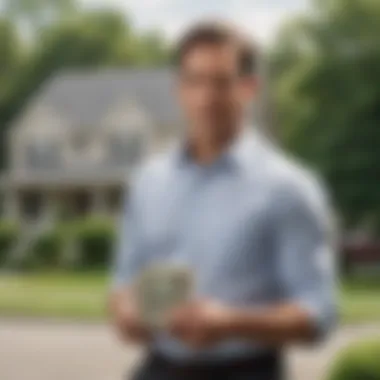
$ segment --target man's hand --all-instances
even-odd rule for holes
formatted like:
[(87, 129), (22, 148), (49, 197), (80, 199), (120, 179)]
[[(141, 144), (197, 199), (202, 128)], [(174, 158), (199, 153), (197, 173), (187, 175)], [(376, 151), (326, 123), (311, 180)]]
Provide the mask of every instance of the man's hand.
[(129, 294), (123, 293), (115, 294), (112, 298), (111, 296), (110, 308), (116, 330), (121, 339), (129, 343), (144, 344), (148, 342), (151, 338), (149, 330), (144, 325), (141, 320), (136, 303), (134, 302), (134, 298)]
[(261, 309), (247, 308), (233, 308), (211, 301), (198, 301), (173, 311), (169, 319), (169, 329), (172, 334), (193, 348), (207, 348), (232, 337), (242, 339), (249, 339), (269, 345), (280, 346), (284, 344), (296, 342), (308, 342), (316, 338), (315, 323), (309, 312), (298, 306), (289, 304), (269, 306)]
[(216, 344), (228, 337), (231, 314), (229, 309), (222, 305), (212, 301), (197, 301), (174, 310), (169, 317), (169, 331), (175, 336), (194, 348), (205, 348)]

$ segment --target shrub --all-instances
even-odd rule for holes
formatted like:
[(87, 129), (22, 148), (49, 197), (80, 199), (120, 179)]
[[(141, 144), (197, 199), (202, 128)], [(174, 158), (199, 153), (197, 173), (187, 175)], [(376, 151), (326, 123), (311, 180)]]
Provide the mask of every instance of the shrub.
[(62, 258), (64, 242), (64, 237), (60, 229), (54, 229), (39, 236), (34, 242), (31, 248), (31, 260), (36, 268), (58, 268), (62, 262)]
[[(32, 239), (19, 247), (19, 249), (26, 253), (19, 256), (21, 257), (12, 263), (12, 267), (19, 270), (59, 269), (102, 269), (110, 264), (115, 237), (115, 232), (114, 223), (106, 219), (91, 219), (89, 220), (65, 223)], [(0, 266), (4, 263), (9, 252), (20, 235), (18, 229), (12, 223), (0, 223)]]
[(339, 356), (336, 362), (333, 366), (329, 379), (330, 380), (380, 380), (380, 340), (378, 339), (375, 341), (367, 341), (355, 344), (344, 350)]
[(110, 264), (115, 237), (115, 233), (114, 224), (106, 220), (88, 220), (81, 223), (77, 226), (75, 234), (76, 246), (77, 254), (79, 254), (79, 267), (82, 269), (98, 269), (106, 267)]
[(0, 266), (4, 265), (9, 254), (12, 248), (17, 241), (19, 232), (18, 228), (15, 224), (10, 222), (2, 221), (0, 224)]

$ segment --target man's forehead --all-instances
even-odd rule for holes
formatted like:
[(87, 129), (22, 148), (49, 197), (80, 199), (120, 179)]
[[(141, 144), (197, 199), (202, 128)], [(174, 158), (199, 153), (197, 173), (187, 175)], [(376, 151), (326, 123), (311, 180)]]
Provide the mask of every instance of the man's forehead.
[(239, 57), (238, 50), (235, 46), (227, 44), (217, 44), (205, 44), (199, 46), (188, 53), (182, 64), (183, 69), (201, 68), (218, 69), (225, 69), (234, 71), (238, 69)]

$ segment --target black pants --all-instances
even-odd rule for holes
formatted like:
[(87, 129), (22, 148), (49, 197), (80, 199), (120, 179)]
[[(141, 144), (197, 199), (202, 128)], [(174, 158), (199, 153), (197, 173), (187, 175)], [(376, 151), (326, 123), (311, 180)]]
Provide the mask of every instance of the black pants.
[(150, 355), (135, 375), (132, 380), (284, 380), (285, 378), (282, 356), (280, 353), (274, 352), (259, 356), (237, 360), (214, 362), (207, 362), (194, 364), (182, 365), (173, 363), (156, 354)]

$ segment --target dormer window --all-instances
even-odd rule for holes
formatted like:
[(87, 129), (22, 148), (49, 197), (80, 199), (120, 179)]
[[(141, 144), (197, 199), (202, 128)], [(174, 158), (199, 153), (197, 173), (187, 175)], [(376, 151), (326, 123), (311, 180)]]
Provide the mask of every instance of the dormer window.
[(143, 152), (143, 134), (136, 132), (127, 132), (123, 133), (115, 133), (109, 137), (108, 144), (108, 162), (113, 165), (129, 166), (134, 165), (141, 159)]
[(65, 154), (66, 164), (74, 169), (89, 167), (98, 164), (102, 157), (102, 145), (103, 143), (98, 133), (91, 128), (78, 128), (71, 131), (67, 139), (65, 146)]
[(27, 169), (46, 170), (55, 169), (61, 166), (61, 148), (60, 144), (56, 141), (43, 140), (37, 140), (28, 142), (25, 147), (25, 165)]
[(72, 149), (76, 154), (80, 154), (85, 153), (89, 150), (91, 143), (91, 138), (88, 132), (89, 131), (79, 130), (74, 133), (71, 141), (71, 145)]

